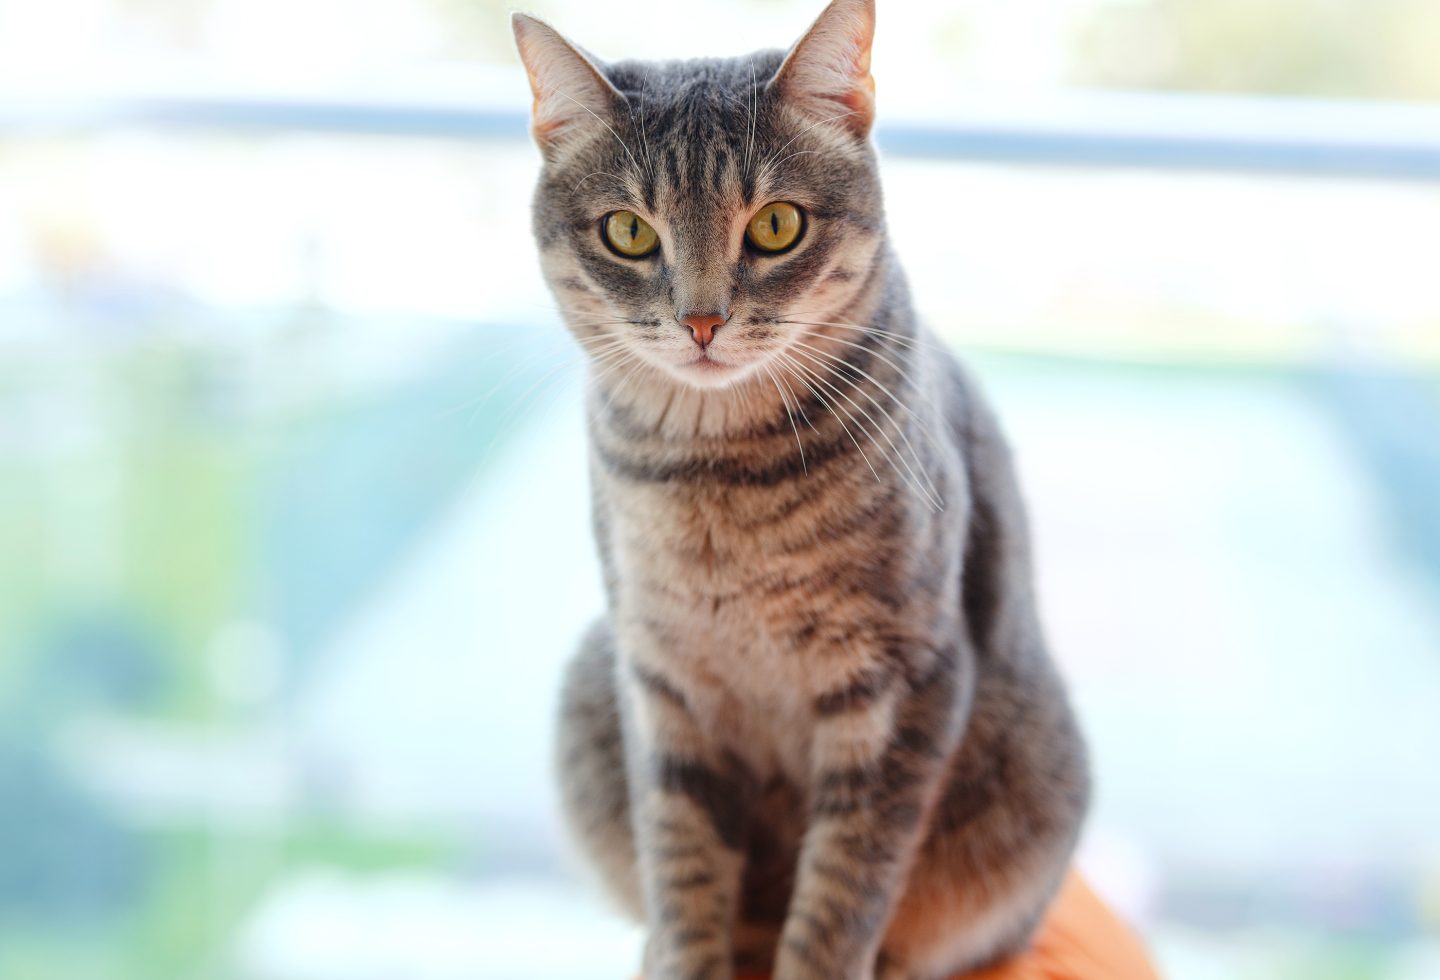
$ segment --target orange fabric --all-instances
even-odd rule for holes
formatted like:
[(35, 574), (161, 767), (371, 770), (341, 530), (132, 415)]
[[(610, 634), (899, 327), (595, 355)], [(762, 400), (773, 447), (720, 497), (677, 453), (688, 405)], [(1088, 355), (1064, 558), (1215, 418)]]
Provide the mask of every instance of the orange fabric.
[[(1137, 938), (1073, 871), (1068, 877), (1029, 949), (1024, 953), (1000, 965), (967, 976), (965, 980), (1158, 980), (1158, 975)], [(742, 980), (767, 980), (753, 976)]]
[(1030, 949), (1008, 962), (972, 975), (966, 980), (1158, 980), (1158, 976), (1137, 938), (1073, 871), (1068, 877), (1035, 938)]

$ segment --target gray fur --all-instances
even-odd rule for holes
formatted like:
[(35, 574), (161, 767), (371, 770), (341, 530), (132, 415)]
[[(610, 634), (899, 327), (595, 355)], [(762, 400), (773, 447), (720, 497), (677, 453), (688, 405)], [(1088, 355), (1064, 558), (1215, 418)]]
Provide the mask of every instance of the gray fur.
[[(536, 133), (546, 159), (535, 197), (535, 229), (547, 278), (575, 335), (594, 357), (589, 394), (594, 520), (610, 604), (566, 675), (559, 744), (565, 808), (577, 836), (622, 905), (648, 925), (647, 978), (731, 978), (738, 967), (772, 969), (778, 980), (939, 978), (991, 962), (1023, 946), (1063, 876), (1087, 805), (1086, 753), (1036, 620), (1025, 518), (1005, 443), (975, 384), (917, 321), (886, 237), (875, 159), (867, 139), (870, 0), (836, 0), (789, 56), (774, 51), (728, 60), (600, 65), (534, 19), (517, 17), (516, 33), (537, 94)], [(801, 205), (807, 226), (795, 249), (780, 256), (756, 255), (741, 242), (747, 215), (776, 199)], [(621, 208), (643, 215), (660, 233), (662, 250), (638, 261), (613, 254), (599, 238), (602, 217)], [(697, 310), (728, 316), (706, 351), (720, 366), (704, 365), (679, 316)]]

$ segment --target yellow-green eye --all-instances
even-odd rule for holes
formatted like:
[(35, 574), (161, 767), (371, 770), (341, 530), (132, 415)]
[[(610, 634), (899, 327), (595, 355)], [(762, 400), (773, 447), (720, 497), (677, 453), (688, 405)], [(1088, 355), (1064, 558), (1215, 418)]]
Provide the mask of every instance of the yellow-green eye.
[(747, 239), (757, 248), (766, 252), (778, 252), (790, 247), (798, 240), (803, 226), (803, 219), (800, 211), (795, 205), (785, 202), (774, 202), (765, 206), (752, 217), (747, 227)]
[(648, 255), (658, 247), (659, 241), (657, 233), (650, 225), (632, 211), (622, 210), (607, 215), (602, 224), (603, 236), (611, 248), (626, 257), (637, 258)]

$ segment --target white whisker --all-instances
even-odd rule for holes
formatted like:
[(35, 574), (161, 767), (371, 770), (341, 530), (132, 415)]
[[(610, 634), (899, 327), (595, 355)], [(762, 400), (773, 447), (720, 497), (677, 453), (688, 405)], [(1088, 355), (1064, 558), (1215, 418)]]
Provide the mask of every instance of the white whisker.
[(783, 164), (785, 162), (801, 155), (813, 154), (820, 155), (821, 151), (808, 149), (791, 153), (780, 159), (773, 161), (767, 165), (767, 173)]
[(607, 171), (594, 171), (579, 179), (572, 188), (572, 193), (576, 193), (585, 182), (592, 177), (597, 176), (604, 176), (611, 177), (623, 185), (625, 182), (625, 178)]
[(652, 180), (655, 175), (652, 158), (648, 145), (648, 137), (646, 128), (645, 105), (645, 88), (648, 83), (648, 76), (642, 77), (639, 95), (640, 129), (642, 150), (646, 160), (647, 169)]
[[(806, 378), (812, 378), (821, 384), (825, 383), (796, 361), (787, 352), (782, 352), (777, 356), (791, 367), (797, 378), (836, 419), (872, 473), (877, 483), (883, 483), (874, 466), (842, 416), (843, 407), (838, 411)], [(845, 412), (845, 416), (859, 424), (849, 413)]]
[(800, 417), (807, 427), (813, 431), (815, 427), (814, 423), (807, 417), (800, 399), (789, 382), (789, 377), (783, 370), (779, 372), (786, 389), (789, 393), (791, 398)]
[[(915, 464), (915, 469), (911, 469), (900, 450), (881, 429), (882, 433), (895, 451), (896, 456), (916, 480), (926, 484), (934, 501), (940, 501), (938, 488), (925, 468), (918, 451), (908, 438), (905, 427), (886, 409), (884, 405), (854, 379), (847, 378), (831, 367), (832, 374), (848, 382), (852, 388), (869, 400), (891, 424), (908, 450)], [(883, 384), (862, 369), (834, 355), (802, 342), (796, 341), (797, 346), (833, 361), (842, 368), (854, 371), (866, 378), (900, 408), (921, 424), (921, 433), (932, 438), (932, 445), (940, 446), (924, 427), (924, 421)]]
[[(881, 448), (875, 440), (875, 432), (886, 441), (890, 451), (884, 453), (899, 477), (924, 497), (937, 509), (943, 509), (943, 503), (939, 501), (938, 496), (926, 487), (920, 477), (912, 468), (900, 450), (882, 426), (863, 407), (834, 385), (816, 376), (818, 380), (855, 409), (870, 423), (874, 431), (870, 436), (872, 443)], [(851, 379), (846, 378), (825, 362), (804, 352), (797, 352), (799, 356), (805, 358), (831, 376), (846, 382), (853, 388), (863, 394), (863, 390)], [(877, 406), (890, 422), (898, 427), (893, 418), (876, 402)]]
[[(521, 393), (506, 411), (502, 413), (500, 420), (502, 424), (525, 400), (532, 392), (548, 379), (564, 369), (573, 365), (573, 359), (566, 357), (546, 371), (534, 382)], [(467, 424), (474, 424), (477, 416), (500, 386), (496, 384), (486, 395), (480, 404), (475, 406), (470, 415)]]
[(948, 355), (952, 352), (946, 346), (925, 341), (917, 335), (899, 333), (870, 325), (857, 324), (849, 321), (795, 319), (803, 317), (818, 315), (829, 315), (825, 310), (812, 312), (792, 312), (780, 314), (774, 322), (781, 324), (797, 324), (809, 326), (827, 326), (874, 334), (894, 340), (898, 343), (918, 349), (930, 350)]
[(818, 126), (855, 113), (859, 110), (850, 110), (815, 121), (803, 129), (771, 155), (761, 166), (761, 177), (765, 176), (771, 163), (792, 144)]
[[(543, 378), (532, 387), (533, 395), (529, 391), (513, 404), (500, 419), (500, 427), (487, 445), (484, 454), (488, 456), (496, 444), (515, 427), (523, 416), (519, 411), (528, 395), (532, 409), (545, 394), (550, 396), (547, 406), (553, 404), (555, 398), (563, 388), (566, 381), (573, 381), (576, 377), (565, 373), (557, 373), (557, 369), (551, 371), (549, 378)], [(625, 352), (617, 349), (604, 351), (592, 358), (590, 363), (602, 365), (602, 371), (606, 366), (623, 363)], [(617, 348), (626, 346), (620, 343)]]
[(755, 69), (753, 59), (750, 63), (751, 84), (749, 93), (750, 99), (750, 119), (749, 134), (745, 158), (745, 176), (749, 175), (755, 136), (758, 95), (756, 87)]
[[(624, 360), (634, 360), (635, 364), (631, 369), (621, 380), (618, 384), (610, 388), (606, 394), (604, 406), (607, 411), (613, 408), (616, 399), (620, 392), (647, 364), (639, 357), (627, 352), (627, 356), (621, 359), (622, 364)], [(599, 372), (596, 376), (597, 381), (606, 372)]]
[(779, 382), (769, 365), (764, 365), (763, 369), (770, 378), (772, 383), (783, 404), (794, 433), (802, 465), (802, 470), (808, 477), (808, 467), (805, 457), (803, 446), (796, 422), (785, 394), (781, 389)]
[(565, 93), (557, 90), (555, 94), (567, 99), (584, 110), (609, 131), (625, 150), (637, 170), (641, 169), (637, 159), (629, 147), (613, 128), (601, 117), (582, 103)]
[[(812, 337), (849, 346), (867, 352), (892, 368), (938, 415), (943, 416), (944, 410), (901, 365), (877, 350), (860, 343), (811, 331), (801, 331), (800, 336)], [(811, 347), (818, 353), (841, 362), (866, 377), (922, 425), (922, 431), (929, 432), (923, 428), (925, 421), (881, 382), (857, 366), (833, 354)]]

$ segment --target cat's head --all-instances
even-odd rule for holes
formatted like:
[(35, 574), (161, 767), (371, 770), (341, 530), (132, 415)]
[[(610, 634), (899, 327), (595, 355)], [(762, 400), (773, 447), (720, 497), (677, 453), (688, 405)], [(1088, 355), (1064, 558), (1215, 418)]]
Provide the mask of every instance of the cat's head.
[(514, 15), (515, 37), (534, 92), (533, 132), (545, 160), (535, 198), (534, 225), (546, 277), (571, 329), (601, 369), (640, 361), (665, 379), (698, 388), (722, 388), (752, 377), (806, 335), (840, 320), (848, 303), (864, 289), (883, 241), (882, 211), (875, 161), (868, 139), (873, 117), (873, 84), (869, 68), (874, 22), (873, 0), (834, 0), (789, 52), (767, 51), (737, 58), (671, 62), (600, 62), (533, 17)]

